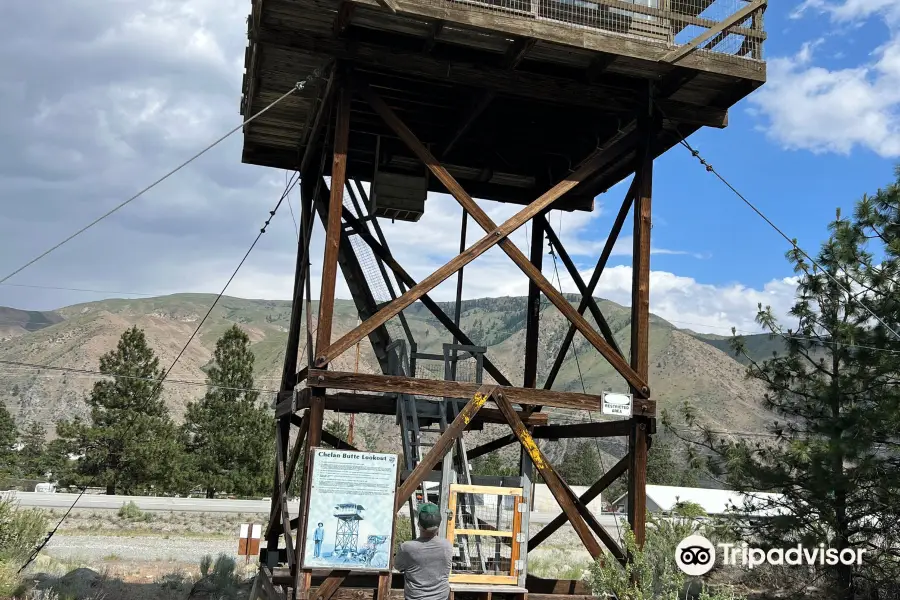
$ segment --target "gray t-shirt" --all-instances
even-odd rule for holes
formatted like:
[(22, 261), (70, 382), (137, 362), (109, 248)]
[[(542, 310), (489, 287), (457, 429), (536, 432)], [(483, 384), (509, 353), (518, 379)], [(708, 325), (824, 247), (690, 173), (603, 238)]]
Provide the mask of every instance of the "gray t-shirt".
[(450, 591), (449, 584), (453, 549), (449, 541), (436, 536), (428, 539), (422, 537), (402, 543), (395, 557), (394, 567), (404, 574), (405, 582), (404, 592), (405, 600), (448, 600)]

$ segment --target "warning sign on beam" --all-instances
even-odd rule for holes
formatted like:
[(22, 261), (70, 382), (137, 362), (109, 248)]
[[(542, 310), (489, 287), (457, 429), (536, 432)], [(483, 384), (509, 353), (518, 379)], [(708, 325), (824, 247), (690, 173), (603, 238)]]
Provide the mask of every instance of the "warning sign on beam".
[(632, 413), (632, 406), (633, 398), (632, 394), (606, 392), (602, 392), (602, 414), (606, 415), (621, 416), (625, 416), (630, 417)]

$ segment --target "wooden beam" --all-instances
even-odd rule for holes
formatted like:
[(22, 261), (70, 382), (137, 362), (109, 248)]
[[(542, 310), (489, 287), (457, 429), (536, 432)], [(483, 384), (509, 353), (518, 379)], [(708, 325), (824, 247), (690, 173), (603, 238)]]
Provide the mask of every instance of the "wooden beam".
[[(462, 254), (457, 256), (371, 317), (318, 354), (316, 364), (320, 366), (326, 365), (375, 329), (430, 291), (477, 257), (503, 241), (523, 224), (549, 206), (584, 179), (602, 167), (608, 159), (605, 151), (598, 151), (569, 176), (505, 222), (491, 231)], [(573, 317), (574, 310), (541, 274), (532, 272), (530, 276), (539, 276), (542, 281), (542, 290), (547, 296), (572, 310), (566, 317)], [(512, 243), (506, 243), (503, 248), (530, 266), (527, 260)], [(614, 353), (596, 333), (593, 338), (611, 357)], [(375, 105), (387, 110), (389, 114), (394, 114), (384, 103), (369, 93), (370, 100), (374, 101)], [(582, 318), (579, 329), (587, 338), (592, 330)], [(469, 197), (472, 205), (487, 221), (491, 221)], [(632, 382), (646, 388), (646, 383), (631, 376)], [(445, 174), (449, 181), (456, 182), (444, 171), (435, 169)], [(627, 364), (621, 364), (623, 368), (629, 369)], [(429, 157), (430, 152), (422, 148)]]
[(618, 543), (597, 520), (586, 505), (579, 498), (565, 481), (561, 480), (565, 490), (574, 504), (578, 512), (584, 519), (589, 528), (593, 531), (610, 552), (620, 563), (624, 565), (626, 561), (626, 555)]
[(333, 31), (336, 36), (342, 36), (349, 26), (355, 9), (356, 5), (346, 0), (342, 0), (339, 6), (333, 27)]
[[(636, 178), (632, 182), (626, 194), (607, 240), (596, 265), (593, 273), (578, 309), (579, 314), (584, 314), (588, 307), (587, 298), (592, 296), (606, 265), (626, 219), (630, 211), (636, 189)], [(551, 389), (562, 365), (569, 347), (573, 340), (577, 329), (571, 323), (556, 357), (555, 361), (545, 382), (544, 389)]]
[[(605, 341), (561, 294), (507, 237), (503, 236), (497, 243), (501, 248), (555, 306), (604, 357), (617, 372), (623, 376), (642, 398), (649, 398), (650, 391), (646, 377), (640, 377), (616, 351)], [(369, 88), (365, 88), (364, 93), (374, 109), (419, 158), (490, 237), (500, 230), (495, 223), (440, 164), (428, 150), (403, 123), (390, 107)], [(605, 161), (605, 151), (598, 151), (563, 181), (542, 197), (545, 201), (541, 204), (541, 198), (530, 206), (540, 206), (531, 217), (552, 205), (553, 199), (572, 189), (591, 174), (597, 171)]]
[(427, 39), (423, 47), (423, 51), (426, 53), (430, 53), (434, 48), (437, 42), (437, 37), (443, 29), (445, 21), (439, 19), (434, 21), (433, 21), (429, 28), (429, 31)]
[[(524, 364), (523, 387), (530, 388), (536, 388), (540, 316), (541, 302), (540, 289), (535, 281), (529, 280), (528, 294), (526, 308), (526, 323), (524, 357)], [(544, 228), (546, 222), (541, 214), (532, 219), (530, 262), (538, 271), (542, 270), (545, 243), (544, 236)]]
[(273, 584), (271, 571), (269, 569), (266, 565), (261, 565), (257, 577), (259, 577), (263, 589), (268, 599), (269, 600), (285, 600), (285, 596), (280, 592), (276, 590)]
[(600, 54), (592, 59), (585, 73), (585, 79), (588, 83), (592, 84), (596, 83), (611, 64), (615, 62), (618, 56), (614, 54)]
[[(341, 228), (339, 247), (338, 263), (350, 292), (359, 317), (364, 320), (377, 312), (378, 307), (365, 273), (361, 265), (348, 233)], [(370, 342), (381, 372), (385, 373), (389, 372), (389, 353), (387, 349), (392, 340), (386, 326), (381, 326), (372, 331), (368, 336)], [(329, 215), (328, 211), (329, 199), (326, 183), (323, 176), (319, 181), (320, 200), (316, 205), (318, 214), (323, 227), (327, 226)], [(342, 205), (342, 212), (348, 212), (346, 207)]]
[(533, 48), (537, 41), (535, 38), (525, 37), (518, 37), (511, 43), (504, 56), (503, 67), (507, 69), (513, 70), (517, 68), (531, 49)]
[(322, 441), (332, 446), (337, 449), (355, 451), (359, 451), (357, 448), (333, 434), (326, 430), (322, 430)]
[(330, 104), (334, 88), (335, 70), (331, 69), (322, 97), (315, 115), (312, 128), (310, 128), (308, 136), (300, 142), (304, 149), (300, 164), (300, 171), (302, 177), (309, 173), (310, 162), (314, 154), (313, 149), (317, 146), (316, 141), (323, 126), (327, 110)]
[(389, 10), (393, 13), (397, 13), (397, 8), (394, 0), (376, 0), (380, 6)]
[[(358, 219), (345, 208), (343, 214), (344, 218), (353, 229), (366, 243), (377, 257), (382, 260), (385, 265), (392, 270), (400, 282), (410, 288), (417, 287), (417, 283), (394, 258), (387, 247), (378, 242)], [(423, 304), (461, 344), (470, 345), (475, 345), (473, 341), (463, 332), (459, 328), (451, 318), (425, 293), (420, 299)], [(511, 386), (511, 383), (486, 355), (482, 358), (484, 368), (500, 385)]]
[[(413, 378), (406, 377), (319, 370), (311, 370), (310, 375), (310, 385), (323, 388), (352, 391), (352, 390), (417, 395), (444, 398), (471, 398), (480, 388), (479, 384), (475, 383)], [(535, 405), (582, 410), (597, 411), (601, 410), (601, 396), (570, 392), (498, 386), (508, 400), (521, 405)], [(655, 401), (634, 398), (633, 413), (640, 415), (655, 415)]]
[[(649, 374), (649, 301), (652, 213), (653, 154), (652, 145), (659, 122), (652, 113), (641, 117), (640, 128), (643, 140), (639, 154), (641, 163), (635, 177), (639, 181), (636, 190), (634, 213), (634, 226), (631, 337), (631, 367), (646, 378)], [(632, 430), (629, 440), (630, 454), (632, 462), (629, 470), (628, 519), (638, 547), (643, 547), (646, 527), (646, 503), (647, 435), (647, 423), (638, 419), (632, 419)]]
[(435, 465), (439, 462), (461, 434), (472, 418), (486, 402), (495, 386), (481, 386), (471, 399), (421, 460), (410, 475), (401, 485), (397, 493), (395, 503), (395, 510), (399, 511), (407, 501), (414, 491), (422, 482)]
[(557, 501), (588, 551), (595, 560), (603, 556), (603, 552), (565, 488), (561, 479), (556, 473), (521, 421), (515, 413), (510, 402), (500, 390), (495, 390), (492, 397), (500, 409), (507, 418), (510, 427), (542, 476), (546, 485)]
[[(371, 394), (340, 392), (324, 395), (325, 409), (342, 413), (396, 415), (396, 397), (391, 394)], [(505, 424), (506, 420), (498, 410), (493, 408), (483, 407), (469, 424), (469, 429), (476, 429), (486, 423)], [(527, 425), (534, 426), (547, 425), (549, 421), (548, 415), (544, 413), (532, 413), (527, 416), (524, 412), (519, 415)], [(309, 396), (298, 406), (298, 410), (309, 406)], [(295, 414), (291, 421), (299, 426), (301, 420)], [(448, 420), (453, 418), (448, 407)]]
[(728, 29), (735, 33), (742, 32), (739, 34), (751, 37), (756, 37), (760, 33), (750, 28), (737, 27), (737, 24), (745, 20), (757, 11), (763, 9), (767, 4), (767, 0), (755, 0), (724, 20), (712, 26), (689, 42), (659, 58), (660, 62), (675, 63), (694, 51), (701, 44), (720, 33)]
[(334, 570), (316, 590), (314, 597), (310, 600), (329, 600), (340, 587), (346, 577), (350, 575), (351, 570)]
[[(638, 99), (635, 91), (608, 85), (589, 85), (561, 77), (513, 71), (487, 65), (444, 60), (425, 53), (395, 49), (387, 50), (381, 46), (360, 41), (314, 35), (306, 32), (296, 31), (289, 34), (270, 30), (262, 30), (260, 38), (273, 46), (333, 56), (340, 60), (352, 61), (358, 71), (382, 71), (387, 64), (394, 70), (403, 72), (410, 76), (436, 81), (443, 81), (490, 91), (499, 94), (531, 99), (556, 105), (579, 106), (607, 112), (613, 115), (630, 116)], [(723, 128), (727, 123), (727, 109), (709, 107), (671, 100), (659, 101), (659, 106), (670, 119), (681, 123)]]
[(467, 451), (467, 459), (471, 460), (492, 452), (514, 443), (518, 440), (515, 435), (511, 434), (506, 436), (493, 440)]
[[(430, 4), (415, 0), (395, 0), (399, 12), (429, 19), (439, 18), (481, 29), (487, 20), (489, 29), (513, 36), (533, 37), (556, 43), (594, 51), (610, 53), (645, 61), (657, 61), (668, 53), (667, 46), (656, 41), (636, 37), (614, 36), (602, 30), (591, 31), (582, 28), (560, 27), (557, 22), (525, 19), (518, 15), (495, 12), (487, 14), (481, 11), (473, 11), (468, 6), (455, 6), (451, 3)], [(766, 64), (753, 61), (735, 61), (733, 56), (709, 54), (687, 56), (684, 60), (685, 66), (703, 71), (741, 78), (765, 80)], [(598, 0), (596, 4), (619, 9), (632, 13), (644, 14), (705, 27), (713, 27), (718, 23), (713, 20), (615, 0)], [(765, 39), (765, 33), (747, 28), (734, 30), (761, 39)], [(376, 0), (353, 0), (364, 5), (374, 5)]]
[(286, 458), (282, 450), (282, 444), (281, 429), (277, 429), (276, 442), (276, 469), (278, 480), (278, 504), (280, 504), (280, 514), (282, 525), (282, 531), (285, 541), (289, 566), (293, 568), (298, 562), (298, 557), (294, 554), (293, 541), (289, 525), (290, 519), (287, 509), (287, 489), (285, 485), (286, 481), (285, 462)]
[(289, 490), (292, 483), (293, 479), (309, 427), (308, 413), (305, 413), (301, 419), (298, 427), (298, 431), (288, 464), (288, 468), (285, 483), (285, 489)]
[(482, 93), (480, 97), (471, 110), (457, 128), (454, 136), (441, 152), (442, 157), (446, 159), (459, 141), (465, 136), (477, 120), (487, 108), (497, 95), (492, 91), (489, 90)]
[[(580, 497), (581, 502), (586, 505), (596, 498), (624, 473), (628, 470), (630, 459), (626, 456), (617, 463), (594, 484), (587, 489)], [(560, 514), (545, 526), (528, 541), (528, 551), (531, 551), (548, 538), (568, 521), (564, 514)]]
[[(592, 295), (585, 284), (576, 266), (553, 229), (545, 220), (543, 226), (553, 246), (576, 285), (582, 297), (582, 301), (587, 301), (590, 312), (607, 342), (618, 354), (624, 358), (624, 354), (616, 341), (614, 334)], [(538, 218), (543, 220), (543, 216)]]
[(322, 272), (321, 292), (319, 298), (319, 314), (317, 328), (316, 353), (320, 352), (330, 345), (331, 341), (334, 302), (341, 232), (341, 209), (343, 205), (344, 186), (346, 178), (347, 153), (350, 125), (351, 88), (345, 76), (342, 76), (339, 91), (337, 116), (336, 120), (330, 198)]
[(574, 424), (535, 426), (532, 434), (535, 439), (543, 439), (554, 440), (576, 438), (589, 438), (623, 436), (629, 435), (631, 428), (629, 420), (613, 420)]

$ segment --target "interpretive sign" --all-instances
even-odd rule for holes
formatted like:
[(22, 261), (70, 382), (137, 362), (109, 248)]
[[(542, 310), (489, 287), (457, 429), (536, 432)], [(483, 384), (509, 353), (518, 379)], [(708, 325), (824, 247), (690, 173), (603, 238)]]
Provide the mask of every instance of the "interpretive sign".
[(399, 463), (397, 455), (317, 448), (312, 453), (306, 535), (302, 563), (302, 568), (330, 568), (369, 571), (387, 571), (390, 567), (395, 514), (395, 500)]

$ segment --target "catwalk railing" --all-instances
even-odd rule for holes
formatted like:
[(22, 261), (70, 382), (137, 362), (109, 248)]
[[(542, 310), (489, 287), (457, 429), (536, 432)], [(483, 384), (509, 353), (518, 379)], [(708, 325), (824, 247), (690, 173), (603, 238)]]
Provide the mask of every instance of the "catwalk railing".
[[(422, 7), (471, 11), (516, 20), (539, 21), (562, 29), (589, 30), (662, 43), (674, 50), (685, 48), (695, 52), (730, 56), (744, 60), (762, 60), (764, 39), (763, 16), (768, 0), (379, 0), (381, 4), (395, 5), (400, 9)], [(490, 22), (486, 21), (483, 26), (491, 28)]]

